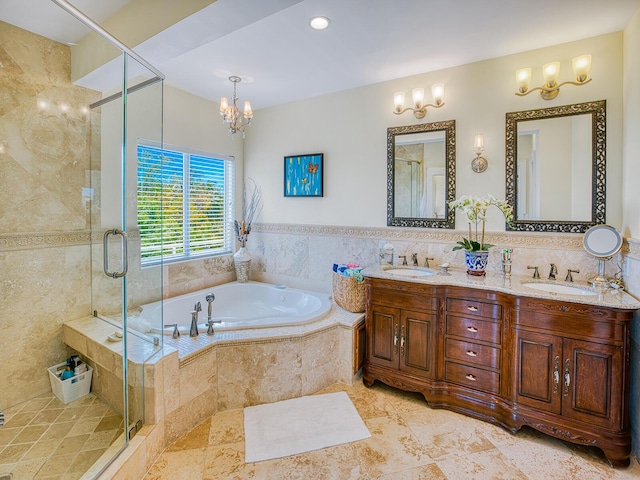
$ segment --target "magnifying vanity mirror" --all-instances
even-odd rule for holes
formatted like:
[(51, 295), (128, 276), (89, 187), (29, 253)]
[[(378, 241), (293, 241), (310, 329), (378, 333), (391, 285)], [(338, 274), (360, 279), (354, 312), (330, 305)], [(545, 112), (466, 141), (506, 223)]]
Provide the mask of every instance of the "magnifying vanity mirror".
[(387, 226), (442, 228), (455, 228), (454, 210), (449, 208), (448, 204), (455, 199), (455, 120), (388, 128), (387, 133)]
[(510, 113), (506, 113), (506, 201), (514, 207), (514, 221), (506, 230), (560, 232), (584, 232), (593, 225), (605, 223), (606, 191), (606, 100), (593, 102)]
[(605, 275), (605, 261), (609, 259), (621, 249), (622, 245), (622, 237), (616, 229), (608, 225), (597, 225), (588, 229), (583, 238), (583, 244), (586, 251), (590, 254), (598, 258), (599, 262), (597, 276), (591, 282), (594, 287), (608, 287), (610, 282)]

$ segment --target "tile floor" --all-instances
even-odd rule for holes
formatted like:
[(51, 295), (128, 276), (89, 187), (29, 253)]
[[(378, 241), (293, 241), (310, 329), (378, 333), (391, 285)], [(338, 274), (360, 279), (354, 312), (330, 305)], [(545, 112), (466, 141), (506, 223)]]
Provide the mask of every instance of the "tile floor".
[(0, 479), (5, 474), (13, 473), (12, 480), (78, 480), (122, 433), (123, 429), (122, 417), (117, 414), (92, 393), (65, 405), (52, 393), (47, 393), (11, 408), (5, 411), (5, 424), (0, 429)]
[(199, 425), (164, 451), (146, 475), (144, 480), (300, 479), (311, 480), (376, 479), (382, 480), (499, 479), (581, 479), (640, 479), (640, 466), (634, 457), (629, 469), (615, 470), (608, 465), (599, 450), (571, 444), (525, 429), (513, 435), (498, 427), (448, 411), (430, 409), (420, 394), (401, 392), (378, 383), (369, 389), (359, 382), (351, 386), (336, 384), (320, 392), (346, 391), (373, 436), (369, 439), (284, 458), (245, 464), (244, 457), (243, 409), (220, 412)]

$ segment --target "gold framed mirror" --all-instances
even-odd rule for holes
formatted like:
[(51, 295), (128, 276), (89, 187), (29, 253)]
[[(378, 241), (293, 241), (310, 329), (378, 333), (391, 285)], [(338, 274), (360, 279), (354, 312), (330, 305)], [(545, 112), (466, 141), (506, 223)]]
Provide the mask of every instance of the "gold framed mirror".
[(514, 207), (514, 222), (506, 230), (583, 233), (593, 225), (606, 223), (606, 100), (541, 109), (506, 113), (506, 201)]
[(455, 149), (456, 145), (455, 120), (397, 127), (387, 128), (387, 226), (435, 228), (454, 228), (455, 224), (454, 210), (449, 207), (449, 203), (455, 199)]

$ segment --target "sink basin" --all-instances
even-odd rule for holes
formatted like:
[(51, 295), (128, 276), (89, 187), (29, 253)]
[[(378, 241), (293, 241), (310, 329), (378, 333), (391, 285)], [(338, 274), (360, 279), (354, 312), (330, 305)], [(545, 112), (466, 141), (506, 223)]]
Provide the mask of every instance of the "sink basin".
[(435, 274), (435, 271), (429, 269), (423, 268), (399, 267), (394, 267), (383, 270), (384, 273), (399, 276), (411, 277), (415, 277), (430, 276)]
[(597, 295), (598, 292), (585, 287), (575, 286), (563, 284), (536, 282), (531, 282), (525, 283), (521, 283), (526, 287), (541, 291), (548, 293), (566, 294), (573, 295), (580, 295), (584, 296)]

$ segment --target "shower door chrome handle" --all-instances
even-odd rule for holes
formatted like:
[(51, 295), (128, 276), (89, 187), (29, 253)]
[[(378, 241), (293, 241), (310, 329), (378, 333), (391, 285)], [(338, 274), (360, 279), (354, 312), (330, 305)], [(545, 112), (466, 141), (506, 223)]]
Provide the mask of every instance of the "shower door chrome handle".
[[(125, 232), (115, 227), (114, 229), (105, 231), (103, 238), (103, 267), (105, 275), (114, 279), (123, 277), (127, 274), (128, 268), (128, 252), (127, 248), (128, 238), (126, 232)], [(110, 235), (120, 235), (122, 238), (122, 270), (119, 272), (113, 272), (109, 271), (109, 257), (108, 240)]]

